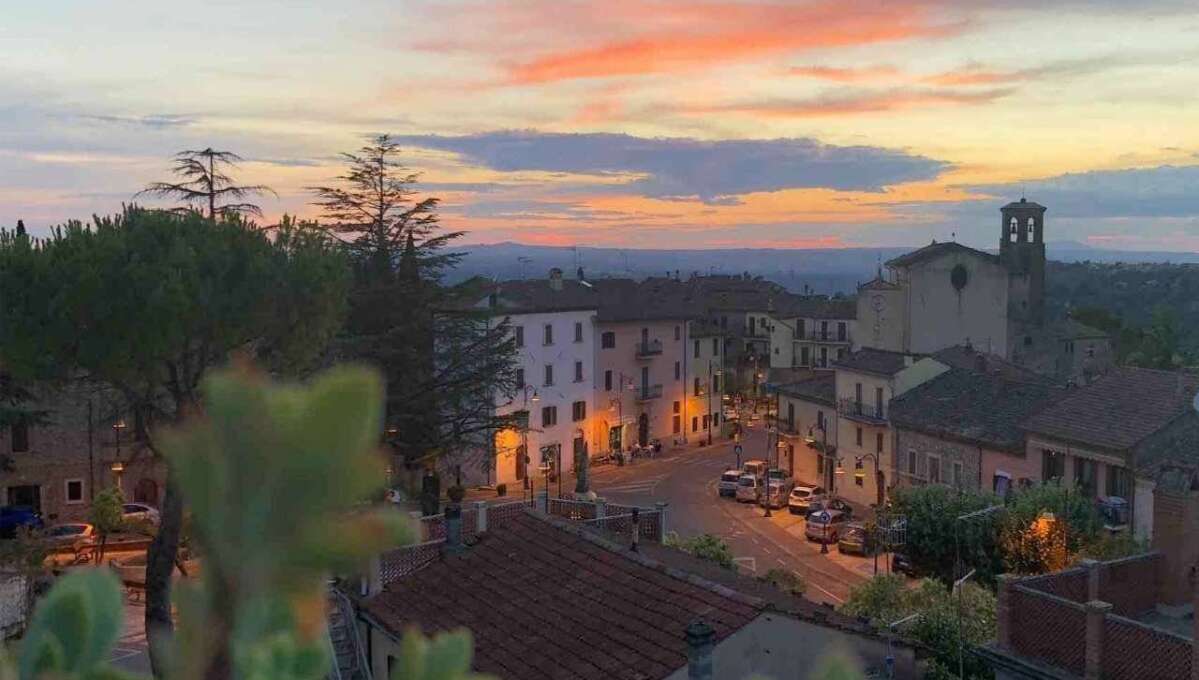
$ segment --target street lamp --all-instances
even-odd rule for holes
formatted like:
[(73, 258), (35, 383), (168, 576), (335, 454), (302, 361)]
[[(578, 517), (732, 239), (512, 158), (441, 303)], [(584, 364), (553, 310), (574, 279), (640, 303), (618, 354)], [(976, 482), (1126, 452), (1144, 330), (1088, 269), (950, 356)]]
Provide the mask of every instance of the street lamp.
[(549, 472), (552, 467), (548, 464), (548, 460), (543, 460), (543, 461), (539, 468), (544, 477), (545, 491), (544, 510), (547, 515), (549, 514)]
[(532, 485), (528, 477), (527, 470), (529, 461), (528, 444), (528, 432), (531, 415), (528, 405), (530, 402), (535, 403), (539, 402), (540, 398), (538, 392), (532, 385), (527, 384), (522, 387), (524, 399), (524, 405), (525, 421), (521, 429), (522, 444), (521, 445), (521, 453), (522, 459), (518, 463), (523, 471), (522, 477), (523, 487), (529, 490), (530, 494), (530, 501), (533, 501), (533, 490)]
[(118, 491), (122, 491), (122, 475), (125, 469), (121, 458), (121, 446), (120, 437), (121, 431), (127, 427), (125, 422), (122, 418), (118, 418), (116, 422), (112, 425), (114, 432), (116, 448), (116, 458), (111, 467), (115, 480), (115, 484)]

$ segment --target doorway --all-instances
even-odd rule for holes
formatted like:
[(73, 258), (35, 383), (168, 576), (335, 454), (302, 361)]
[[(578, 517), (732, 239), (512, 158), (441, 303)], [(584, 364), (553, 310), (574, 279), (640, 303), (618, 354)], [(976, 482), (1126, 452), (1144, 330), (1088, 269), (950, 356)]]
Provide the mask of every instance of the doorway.
[(641, 446), (645, 446), (648, 444), (649, 434), (649, 419), (647, 413), (643, 413), (639, 416), (638, 423), (638, 442)]
[(156, 507), (158, 503), (158, 491), (156, 482), (152, 479), (142, 478), (137, 483), (134, 489), (134, 501), (148, 504)]
[(31, 508), (35, 512), (41, 513), (40, 490), (40, 485), (21, 485), (19, 486), (10, 486), (7, 490), (7, 503), (11, 506), (23, 506)]

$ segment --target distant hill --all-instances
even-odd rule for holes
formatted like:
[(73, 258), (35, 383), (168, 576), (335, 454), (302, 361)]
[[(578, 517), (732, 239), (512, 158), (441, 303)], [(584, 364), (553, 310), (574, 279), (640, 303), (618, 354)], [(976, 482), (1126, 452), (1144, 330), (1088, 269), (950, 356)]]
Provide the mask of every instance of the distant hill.
[[(816, 293), (854, 292), (857, 284), (873, 278), (880, 264), (913, 248), (864, 248), (792, 250), (776, 249), (663, 250), (538, 246), (510, 243), (501, 244), (466, 246), (461, 249), (467, 254), (454, 275), (461, 278), (478, 275), (501, 279), (515, 279), (545, 276), (552, 267), (559, 267), (572, 276), (579, 266), (591, 278), (616, 276), (640, 278), (677, 272), (684, 278), (692, 274), (748, 274), (765, 277), (799, 293), (806, 287)], [(1199, 263), (1199, 253), (1121, 251), (1101, 249), (1074, 242), (1052, 242), (1046, 245), (1049, 258), (1060, 262), (1137, 263)]]

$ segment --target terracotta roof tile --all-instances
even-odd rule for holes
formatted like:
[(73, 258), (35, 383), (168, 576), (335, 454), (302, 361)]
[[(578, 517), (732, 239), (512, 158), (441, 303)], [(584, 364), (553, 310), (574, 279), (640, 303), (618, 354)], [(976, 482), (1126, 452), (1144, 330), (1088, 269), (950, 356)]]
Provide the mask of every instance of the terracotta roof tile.
[(407, 625), (418, 625), (428, 632), (464, 626), (472, 630), (479, 644), (475, 664), (478, 671), (521, 680), (625, 678), (647, 680), (665, 677), (686, 665), (685, 625), (704, 617), (722, 638), (756, 618), (764, 602), (741, 600), (674, 576), (532, 515), (522, 515), (491, 531), (460, 555), (446, 556), (388, 586), (382, 593), (366, 600), (363, 608), (373, 619), (399, 636)]
[(1066, 397), (1025, 421), (1024, 428), (1029, 432), (1114, 451), (1128, 450), (1169, 424), (1191, 408), (1191, 401), (1199, 387), (1199, 376), (1187, 373), (1135, 368), (1118, 368), (1091, 384), (1068, 392)]

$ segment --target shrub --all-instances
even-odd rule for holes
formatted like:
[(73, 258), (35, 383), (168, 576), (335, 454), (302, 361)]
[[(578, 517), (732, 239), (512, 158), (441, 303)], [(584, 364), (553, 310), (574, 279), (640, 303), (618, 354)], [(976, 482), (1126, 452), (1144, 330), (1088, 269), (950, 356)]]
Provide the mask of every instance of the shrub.
[(714, 562), (727, 569), (734, 569), (733, 555), (728, 545), (719, 537), (709, 534), (702, 534), (689, 539), (681, 539), (676, 533), (671, 532), (663, 543), (668, 546), (677, 548), (700, 559)]
[(791, 595), (802, 596), (806, 589), (806, 582), (796, 571), (786, 569), (774, 568), (767, 571), (760, 579)]
[(893, 497), (895, 512), (907, 516), (906, 544), (902, 549), (921, 573), (932, 575), (946, 583), (954, 581), (955, 558), (959, 549), (964, 566), (976, 568), (979, 580), (990, 583), (997, 574), (1004, 571), (998, 548), (998, 534), (995, 515), (982, 516), (968, 521), (957, 521), (956, 517), (999, 504), (1001, 500), (992, 494), (956, 490), (941, 485), (899, 489)]

